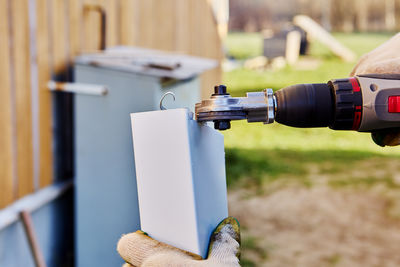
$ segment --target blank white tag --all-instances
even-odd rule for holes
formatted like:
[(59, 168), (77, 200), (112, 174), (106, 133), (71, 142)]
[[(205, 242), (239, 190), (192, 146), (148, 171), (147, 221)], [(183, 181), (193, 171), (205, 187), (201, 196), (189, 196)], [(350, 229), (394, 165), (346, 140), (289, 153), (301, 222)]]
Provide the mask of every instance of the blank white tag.
[(202, 256), (206, 258), (209, 239), (212, 232), (221, 220), (228, 216), (225, 165), (225, 159), (223, 135), (208, 126), (199, 124), (193, 119), (191, 113), (186, 109), (172, 109), (131, 114), (134, 150), (140, 215), (141, 229), (157, 240)]

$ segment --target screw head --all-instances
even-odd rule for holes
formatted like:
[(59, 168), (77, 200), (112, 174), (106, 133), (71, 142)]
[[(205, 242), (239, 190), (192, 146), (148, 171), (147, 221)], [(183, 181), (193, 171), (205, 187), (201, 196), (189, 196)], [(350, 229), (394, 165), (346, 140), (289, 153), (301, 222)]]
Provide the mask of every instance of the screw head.
[(230, 121), (231, 120), (216, 120), (218, 121), (214, 121), (214, 128), (218, 130), (225, 130), (230, 129), (231, 126)]
[(214, 89), (214, 95), (226, 95), (227, 93), (227, 87), (224, 85), (217, 85), (219, 86), (215, 86)]

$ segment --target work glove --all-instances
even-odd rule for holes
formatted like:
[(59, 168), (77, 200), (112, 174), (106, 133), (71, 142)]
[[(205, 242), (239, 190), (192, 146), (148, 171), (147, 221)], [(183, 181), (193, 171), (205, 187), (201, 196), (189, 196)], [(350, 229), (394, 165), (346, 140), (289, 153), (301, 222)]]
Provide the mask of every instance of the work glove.
[[(396, 34), (396, 35), (386, 42), (370, 52), (362, 56), (361, 58), (352, 71), (350, 76), (365, 74), (400, 74), (400, 33)], [(381, 146), (395, 146), (400, 144), (400, 128), (395, 128), (391, 129), (379, 130), (372, 133), (372, 138), (375, 143)]]
[(126, 262), (123, 267), (130, 267), (134, 266), (139, 267), (157, 267), (161, 266), (178, 267), (182, 266), (207, 267), (215, 266), (218, 267), (234, 267), (239, 266), (240, 248), (240, 232), (238, 222), (233, 217), (228, 217), (219, 224), (211, 236), (209, 246), (208, 257), (204, 260), (198, 255), (190, 253), (155, 240), (142, 231), (138, 231), (122, 236), (117, 245), (117, 250), (120, 255)]

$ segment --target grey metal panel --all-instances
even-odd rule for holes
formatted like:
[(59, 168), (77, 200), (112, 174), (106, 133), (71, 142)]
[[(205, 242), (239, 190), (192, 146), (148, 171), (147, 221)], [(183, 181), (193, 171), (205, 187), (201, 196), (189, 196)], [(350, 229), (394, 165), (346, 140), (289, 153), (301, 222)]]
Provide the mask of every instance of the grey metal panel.
[[(72, 266), (73, 227), (72, 212), (72, 192), (69, 193), (46, 205), (32, 213), (32, 219), (39, 245), (43, 253), (47, 266), (51, 267), (68, 266)], [(0, 266), (9, 267), (35, 267), (34, 263), (25, 234), (21, 221), (19, 221), (0, 231)]]
[(130, 74), (109, 70), (78, 65), (75, 72), (76, 82), (105, 84), (110, 92), (105, 96), (75, 95), (75, 103), (76, 195), (75, 201), (77, 218), (76, 231), (76, 263), (77, 267), (90, 266), (120, 266), (123, 262), (116, 252), (116, 245), (121, 234), (131, 232), (139, 229), (139, 215), (137, 203), (137, 195), (130, 125), (130, 112), (153, 109), (152, 95), (157, 88), (157, 79), (147, 77), (143, 78)]
[(165, 107), (181, 106), (193, 106), (200, 97), (200, 88), (198, 78), (171, 84), (163, 89), (160, 78), (119, 71), (117, 70), (77, 64), (75, 68), (75, 82), (101, 84), (107, 86), (109, 93), (105, 96), (75, 95), (75, 136), (76, 196), (75, 200), (76, 212), (76, 266), (80, 267), (89, 266), (120, 266), (123, 262), (116, 251), (116, 244), (122, 234), (140, 229), (132, 140), (131, 131), (130, 113), (134, 112), (154, 110), (159, 108), (159, 100), (165, 91), (174, 91), (177, 96), (177, 101), (173, 102), (171, 98), (165, 100)]
[[(198, 123), (193, 120), (189, 120), (188, 123), (192, 130), (189, 134), (190, 149), (192, 166), (194, 194), (196, 206), (197, 227), (199, 239), (200, 247), (204, 249), (208, 247), (209, 239), (211, 235), (218, 223), (228, 216), (227, 192), (225, 162), (224, 139), (222, 134), (210, 127), (200, 127)], [(207, 249), (205, 249), (203, 256), (206, 257)]]
[(12, 267), (15, 266), (28, 266), (26, 267), (34, 266), (34, 262), (30, 253), (28, 242), (27, 242), (23, 228), (22, 223), (18, 222), (11, 225), (5, 229), (0, 232), (0, 266)]

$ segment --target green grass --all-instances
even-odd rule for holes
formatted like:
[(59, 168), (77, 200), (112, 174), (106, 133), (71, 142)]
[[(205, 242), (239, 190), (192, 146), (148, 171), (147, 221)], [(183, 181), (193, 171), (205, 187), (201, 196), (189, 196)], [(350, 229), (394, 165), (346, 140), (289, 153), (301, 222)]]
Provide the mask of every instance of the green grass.
[[(330, 168), (322, 171), (332, 172), (340, 170), (346, 172), (345, 166), (352, 162), (365, 160), (373, 158), (377, 161), (383, 161), (388, 158), (400, 157), (400, 148), (382, 148), (374, 144), (369, 134), (346, 131), (333, 131), (327, 128), (309, 129), (292, 128), (277, 124), (265, 125), (258, 123), (250, 124), (244, 121), (232, 122), (232, 129), (224, 132), (227, 155), (227, 171), (228, 181), (230, 186), (244, 179), (250, 184), (258, 184), (273, 181), (287, 175), (297, 177), (304, 184), (309, 183), (305, 177), (307, 170), (307, 164), (322, 164), (330, 161)], [(344, 63), (319, 43), (312, 43), (309, 56), (322, 61), (316, 70), (299, 70), (289, 67), (275, 71), (262, 71), (248, 70), (243, 68), (224, 73), (223, 80), (233, 96), (242, 96), (249, 91), (258, 91), (264, 88), (272, 88), (276, 90), (294, 84), (303, 83), (326, 82), (331, 79), (347, 77), (355, 63)], [(244, 58), (260, 55), (262, 42), (261, 35), (255, 34), (234, 33), (228, 36), (226, 44), (230, 54), (237, 58)], [(369, 51), (390, 38), (391, 34), (335, 34), (339, 41), (346, 45), (360, 56)], [(336, 186), (344, 183), (337, 182), (332, 184)], [(390, 187), (390, 182), (385, 183)], [(356, 185), (360, 181), (354, 181)]]
[(231, 129), (223, 132), (225, 139), (226, 147), (231, 148), (260, 149), (266, 149), (270, 150), (279, 149), (286, 149), (298, 151), (338, 150), (343, 151), (359, 151), (390, 155), (400, 155), (400, 148), (396, 147), (380, 147), (373, 143), (369, 133), (360, 133), (352, 131), (334, 131), (328, 128), (295, 128), (277, 124), (264, 125), (261, 123), (248, 123), (245, 121), (233, 121)]
[[(318, 42), (312, 42), (310, 48), (310, 55), (323, 61), (317, 70), (296, 70), (295, 68), (289, 67), (276, 71), (264, 71), (264, 72), (242, 69), (238, 69), (230, 72), (224, 73), (223, 81), (234, 95), (243, 95), (246, 91), (259, 90), (265, 88), (272, 88), (276, 90), (292, 84), (301, 83), (326, 82), (333, 78), (340, 78), (347, 77), (353, 68), (354, 63), (345, 63), (331, 53), (328, 49)], [(237, 58), (244, 59), (242, 58), (257, 56), (262, 54), (262, 35), (253, 33), (249, 34), (239, 33), (229, 34), (226, 42), (226, 46), (229, 54)], [(371, 50), (390, 38), (391, 34), (334, 34), (340, 41), (354, 51), (359, 56)]]
[(251, 57), (257, 56), (262, 54), (262, 47), (263, 43), (262, 36), (258, 33), (230, 33), (227, 38), (225, 45), (228, 51), (228, 55), (232, 56), (237, 59), (245, 59)]
[[(358, 150), (326, 149), (311, 150), (287, 149), (249, 149), (229, 148), (226, 150), (228, 186), (233, 186), (261, 188), (261, 186), (275, 181), (284, 178), (287, 183), (291, 181), (304, 186), (311, 186), (315, 181), (310, 180), (309, 175), (310, 166), (318, 166), (318, 171), (320, 174), (329, 175), (330, 179), (327, 184), (337, 187), (344, 187), (352, 184), (357, 185), (372, 185), (380, 183), (390, 187), (394, 186), (391, 176), (382, 178), (378, 177), (355, 177), (351, 179), (342, 175), (338, 178), (334, 176), (345, 173), (350, 170), (356, 169), (359, 164), (367, 160), (373, 161), (377, 164), (371, 164), (370, 168), (379, 168), (379, 163), (383, 163), (380, 167), (384, 167), (384, 160), (394, 157), (400, 160), (400, 156), (396, 155), (385, 155), (374, 152)], [(360, 170), (366, 175), (370, 175), (367, 170)]]
[(240, 261), (240, 266), (245, 267), (253, 267), (257, 266), (253, 261), (246, 258), (242, 259)]

